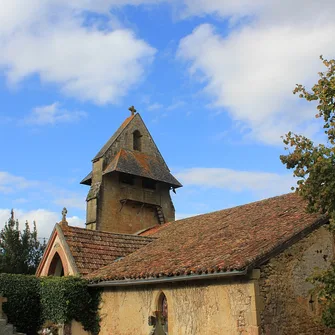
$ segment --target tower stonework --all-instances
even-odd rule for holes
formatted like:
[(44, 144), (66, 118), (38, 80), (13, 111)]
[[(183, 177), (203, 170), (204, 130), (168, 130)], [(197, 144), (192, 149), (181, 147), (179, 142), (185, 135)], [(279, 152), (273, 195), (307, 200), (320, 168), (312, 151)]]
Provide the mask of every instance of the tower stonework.
[(182, 186), (172, 175), (139, 114), (132, 111), (132, 115), (128, 117), (92, 160), (93, 164), (92, 172), (82, 180), (81, 184), (89, 185), (90, 189), (86, 200), (87, 204), (86, 227), (90, 229), (120, 233), (128, 233), (132, 234), (156, 225), (175, 220), (175, 210), (170, 195), (170, 190)]

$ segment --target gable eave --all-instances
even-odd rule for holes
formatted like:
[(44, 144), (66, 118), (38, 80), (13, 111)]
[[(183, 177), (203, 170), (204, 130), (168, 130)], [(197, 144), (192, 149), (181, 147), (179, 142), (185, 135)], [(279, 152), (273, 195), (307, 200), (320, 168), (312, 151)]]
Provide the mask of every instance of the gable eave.
[(44, 252), (41, 260), (36, 271), (35, 275), (38, 277), (40, 276), (47, 259), (50, 253), (52, 245), (53, 245), (57, 235), (56, 227), (57, 223), (56, 223), (51, 234)]
[(61, 228), (60, 224), (56, 223), (52, 232), (41, 260), (35, 274), (38, 277), (40, 277), (45, 265), (52, 250), (55, 241), (57, 236), (58, 236), (61, 246), (65, 252), (67, 259), (70, 264), (71, 268), (73, 269), (74, 275), (79, 275), (80, 273), (77, 267), (68, 245), (65, 238)]

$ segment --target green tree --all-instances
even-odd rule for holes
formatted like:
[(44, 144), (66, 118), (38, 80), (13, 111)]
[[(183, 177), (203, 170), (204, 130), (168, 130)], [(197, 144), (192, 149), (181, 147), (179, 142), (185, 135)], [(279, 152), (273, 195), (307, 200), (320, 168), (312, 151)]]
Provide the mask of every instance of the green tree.
[[(295, 134), (290, 132), (284, 136), (283, 141), (285, 145), (285, 149), (291, 151), (289, 154), (280, 156), (281, 161), (289, 169), (293, 169), (293, 175), (298, 178), (296, 192), (306, 199), (308, 204), (308, 210), (311, 212), (320, 212), (329, 216), (330, 220), (330, 227), (334, 232), (335, 224), (335, 60), (327, 60), (320, 56), (323, 63), (326, 68), (324, 72), (320, 72), (318, 82), (312, 87), (310, 91), (301, 85), (297, 85), (293, 92), (309, 102), (313, 101), (317, 103), (317, 111), (316, 118), (322, 118), (325, 137), (325, 144), (316, 144), (310, 139), (304, 136)], [(314, 277), (312, 280), (316, 285), (319, 292), (319, 296), (325, 305), (323, 316), (323, 320), (326, 325), (330, 327), (335, 327), (335, 263), (331, 268), (327, 271)]]
[(0, 273), (29, 274), (34, 274), (41, 259), (46, 244), (38, 242), (36, 224), (34, 220), (33, 224), (33, 230), (31, 231), (28, 221), (25, 223), (25, 227), (21, 232), (18, 220), (14, 220), (14, 213), (12, 209), (11, 216), (8, 221), (0, 232)]

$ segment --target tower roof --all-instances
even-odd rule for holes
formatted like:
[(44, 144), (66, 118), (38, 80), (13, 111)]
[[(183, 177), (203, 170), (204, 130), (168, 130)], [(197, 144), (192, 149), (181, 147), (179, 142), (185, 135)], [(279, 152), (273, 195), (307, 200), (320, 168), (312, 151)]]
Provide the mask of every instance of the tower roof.
[(183, 186), (179, 182), (170, 172), (167, 167), (158, 160), (155, 156), (151, 156), (141, 152), (131, 151), (132, 150), (121, 149), (110, 164), (108, 165), (103, 174), (112, 173), (110, 172), (116, 171), (134, 175), (152, 179), (158, 181), (164, 182), (176, 188)]
[(132, 115), (126, 119), (112, 136), (105, 144), (96, 155), (93, 159), (92, 161), (98, 160), (99, 158), (103, 157), (103, 156), (106, 152), (112, 145), (121, 134), (128, 124), (133, 120), (136, 115)]
[[(104, 159), (103, 164), (103, 175), (113, 172), (121, 172), (137, 176), (148, 178), (171, 185), (174, 189), (182, 186), (178, 180), (170, 173), (170, 171), (151, 136), (140, 115), (132, 110), (132, 115), (126, 119), (95, 156), (92, 161), (94, 162), (102, 158)], [(129, 145), (130, 141), (130, 137), (139, 126), (142, 130), (141, 138), (144, 135), (151, 140), (147, 141), (146, 150), (141, 151), (137, 150), (132, 150)], [(81, 184), (92, 185), (92, 171), (81, 181)]]

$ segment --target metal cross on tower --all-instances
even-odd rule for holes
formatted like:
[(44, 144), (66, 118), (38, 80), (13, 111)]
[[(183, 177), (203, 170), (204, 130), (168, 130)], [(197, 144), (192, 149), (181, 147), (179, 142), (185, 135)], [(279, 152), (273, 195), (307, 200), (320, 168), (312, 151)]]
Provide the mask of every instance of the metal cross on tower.
[(62, 222), (66, 222), (67, 209), (64, 207), (62, 211)]
[(132, 107), (129, 107), (129, 111), (131, 111), (131, 114), (132, 116), (135, 115), (136, 111), (137, 112), (134, 106), (130, 106)]

